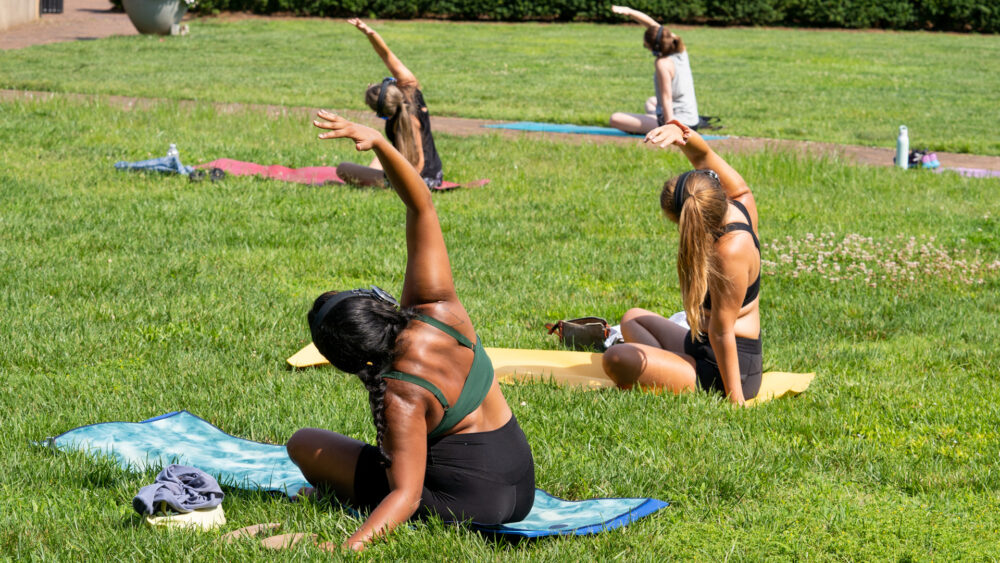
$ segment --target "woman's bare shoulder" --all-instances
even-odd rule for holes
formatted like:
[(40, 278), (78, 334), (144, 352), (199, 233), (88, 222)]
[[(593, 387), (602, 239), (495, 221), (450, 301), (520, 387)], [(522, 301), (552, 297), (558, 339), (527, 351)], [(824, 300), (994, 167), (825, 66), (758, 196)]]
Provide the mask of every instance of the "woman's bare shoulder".
[(755, 246), (752, 238), (746, 231), (740, 230), (736, 230), (723, 234), (715, 243), (715, 249), (716, 255), (722, 264), (731, 263), (749, 263), (757, 260)]
[(668, 55), (663, 57), (658, 57), (655, 62), (655, 66), (658, 70), (662, 72), (666, 72), (672, 76), (675, 71), (675, 65), (672, 59)]
[(417, 415), (421, 416), (427, 411), (430, 402), (434, 399), (433, 395), (422, 387), (397, 379), (390, 378), (386, 378), (386, 392), (384, 398), (385, 411), (387, 415), (391, 415), (407, 417)]
[(467, 332), (474, 333), (472, 326), (472, 321), (462, 303), (456, 299), (452, 300), (443, 300), (420, 304), (414, 307), (417, 312), (432, 318), (453, 328), (464, 334)]
[[(745, 207), (750, 216), (752, 227), (755, 233), (758, 232), (759, 215), (758, 210), (754, 196), (751, 190), (747, 187), (746, 191), (739, 196), (733, 199), (733, 201), (737, 201)], [(746, 220), (741, 213), (742, 220)]]
[(419, 81), (414, 77), (409, 79), (405, 78), (397, 80), (396, 84), (408, 99), (412, 99), (416, 92), (420, 87)]

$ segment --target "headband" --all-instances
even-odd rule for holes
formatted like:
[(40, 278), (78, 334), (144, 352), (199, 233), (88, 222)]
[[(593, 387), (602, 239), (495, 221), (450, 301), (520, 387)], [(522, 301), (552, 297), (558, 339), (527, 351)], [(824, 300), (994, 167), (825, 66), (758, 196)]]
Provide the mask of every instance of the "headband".
[(382, 82), (376, 106), (376, 112), (379, 117), (384, 117), (384, 104), (388, 85), (396, 82), (396, 79), (392, 77), (385, 77)]
[(685, 186), (688, 176), (695, 171), (688, 171), (681, 174), (676, 183), (673, 192), (673, 203), (675, 211), (679, 216), (684, 203), (689, 195), (685, 191)]
[(315, 334), (325, 318), (334, 306), (348, 298), (357, 297), (368, 297), (394, 306), (399, 308), (399, 302), (390, 294), (377, 286), (373, 285), (368, 289), (356, 289), (339, 292), (327, 300), (321, 307), (314, 317), (310, 327), (312, 334)]
[(691, 170), (681, 174), (678, 179), (673, 192), (673, 202), (675, 211), (679, 216), (684, 203), (690, 195), (684, 188), (687, 180), (691, 174), (701, 172), (718, 181), (719, 177), (715, 171), (710, 169), (699, 169), (697, 170)]
[(663, 25), (659, 26), (655, 36), (654, 43), (651, 49), (653, 55), (658, 58), (662, 55), (659, 49), (661, 44), (664, 29)]

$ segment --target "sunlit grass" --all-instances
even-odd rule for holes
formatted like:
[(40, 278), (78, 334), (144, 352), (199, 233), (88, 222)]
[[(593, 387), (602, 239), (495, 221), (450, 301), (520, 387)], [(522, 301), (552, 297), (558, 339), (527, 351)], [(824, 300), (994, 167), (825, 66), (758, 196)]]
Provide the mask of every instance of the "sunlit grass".
[[(689, 49), (701, 114), (719, 116), (727, 134), (892, 147), (900, 124), (908, 125), (912, 147), (1000, 156), (1000, 141), (996, 91), (1000, 90), (1000, 42), (993, 36), (908, 32), (854, 32), (777, 29), (681, 28)], [(387, 73), (363, 35), (341, 20), (255, 20), (232, 22), (205, 19), (192, 22), (190, 36), (173, 38), (137, 36), (57, 44), (0, 52), (0, 87), (56, 91), (362, 109), (364, 88)], [(589, 24), (504, 24), (425, 22), (383, 22), (374, 25), (421, 80), (433, 114), (496, 119), (605, 124), (613, 111), (638, 111), (652, 91), (652, 57), (642, 49), (639, 27)]]
[[(305, 117), (268, 117), (255, 111), (219, 116), (208, 105), (185, 110), (167, 102), (140, 113), (59, 99), (0, 105), (0, 272), (4, 310), (0, 335), (0, 473), (0, 552), (21, 558), (211, 560), (273, 557), (251, 542), (223, 546), (212, 541), (218, 534), (163, 533), (143, 527), (129, 505), (133, 495), (154, 476), (128, 473), (81, 455), (56, 454), (29, 442), (98, 420), (135, 420), (186, 408), (236, 435), (279, 444), (302, 425), (331, 428), (364, 440), (375, 438), (362, 389), (354, 379), (329, 369), (289, 372), (283, 361), (309, 340), (304, 313), (320, 291), (374, 283), (398, 293), (404, 262), (402, 206), (390, 191), (308, 186), (248, 178), (193, 184), (180, 177), (117, 172), (111, 163), (159, 155), (174, 141), (188, 164), (226, 157), (298, 167), (366, 159), (347, 144), (318, 142)], [(998, 530), (997, 348), (1000, 275), (985, 271), (981, 285), (935, 276), (872, 288), (861, 279), (831, 281), (780, 267), (761, 281), (766, 369), (819, 373), (807, 394), (750, 410), (736, 410), (705, 393), (679, 397), (617, 392), (579, 392), (542, 385), (505, 387), (504, 392), (533, 445), (540, 487), (562, 497), (647, 496), (670, 500), (672, 507), (620, 532), (501, 546), (463, 529), (430, 524), (402, 530), (363, 559), (561, 560), (886, 559), (980, 559), (994, 557)], [(459, 138), (440, 135), (446, 177), (461, 180), (490, 177), (488, 187), (435, 195), (460, 293), (487, 346), (555, 348), (542, 324), (562, 317), (598, 314), (614, 320), (635, 304), (670, 314), (681, 307), (674, 266), (676, 234), (657, 209), (659, 184), (687, 165), (678, 152), (655, 152), (632, 146), (578, 145), (494, 136)], [(730, 158), (751, 184), (759, 201), (764, 259), (778, 261), (775, 243), (816, 233), (857, 234), (879, 241), (933, 236), (941, 249), (998, 256), (998, 182), (769, 154)], [(359, 524), (338, 507), (232, 491), (224, 503), (230, 528), (267, 521), (340, 541)], [(307, 547), (290, 557), (326, 557)]]

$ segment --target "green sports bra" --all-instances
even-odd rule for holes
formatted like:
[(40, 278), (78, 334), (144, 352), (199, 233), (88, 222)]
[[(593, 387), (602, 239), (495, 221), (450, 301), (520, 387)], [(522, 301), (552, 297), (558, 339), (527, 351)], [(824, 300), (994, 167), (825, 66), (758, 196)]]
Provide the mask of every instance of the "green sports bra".
[(417, 319), (437, 328), (452, 337), (460, 344), (474, 351), (474, 358), (467, 379), (455, 404), (450, 407), (444, 394), (434, 385), (426, 380), (410, 374), (394, 371), (383, 374), (383, 378), (400, 380), (420, 386), (432, 393), (444, 408), (444, 415), (439, 424), (428, 434), (428, 438), (436, 438), (452, 428), (481, 405), (492, 386), (494, 375), (492, 363), (478, 337), (475, 344), (452, 327), (431, 317), (420, 314)]

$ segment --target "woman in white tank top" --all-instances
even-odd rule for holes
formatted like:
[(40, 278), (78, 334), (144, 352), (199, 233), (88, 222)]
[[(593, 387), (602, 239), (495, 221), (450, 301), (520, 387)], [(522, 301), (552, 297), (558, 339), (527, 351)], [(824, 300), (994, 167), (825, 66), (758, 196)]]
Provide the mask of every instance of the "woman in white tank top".
[(647, 100), (644, 114), (617, 112), (610, 117), (611, 126), (630, 133), (643, 134), (672, 120), (676, 120), (691, 128), (698, 128), (699, 117), (693, 79), (686, 49), (683, 40), (647, 15), (631, 8), (620, 6), (611, 6), (614, 13), (626, 16), (645, 26), (644, 45), (656, 56), (654, 79), (655, 96)]

